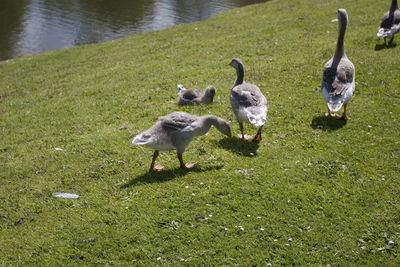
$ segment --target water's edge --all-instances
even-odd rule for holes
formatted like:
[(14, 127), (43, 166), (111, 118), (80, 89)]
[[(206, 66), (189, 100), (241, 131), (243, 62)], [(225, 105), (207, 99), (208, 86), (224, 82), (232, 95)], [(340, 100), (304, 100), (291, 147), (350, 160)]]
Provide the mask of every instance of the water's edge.
[(63, 0), (19, 0), (0, 3), (0, 22), (4, 27), (0, 27), (0, 61), (10, 59), (20, 55), (35, 54), (57, 49), (68, 48), (85, 44), (100, 43), (117, 39), (128, 36), (134, 33), (141, 33), (159, 30), (171, 27), (178, 24), (187, 23), (204, 20), (222, 12), (233, 8), (267, 1), (269, 0), (212, 0), (208, 1), (182, 0), (172, 1), (160, 0), (132, 1), (128, 0), (104, 1), (79, 0), (75, 1)]

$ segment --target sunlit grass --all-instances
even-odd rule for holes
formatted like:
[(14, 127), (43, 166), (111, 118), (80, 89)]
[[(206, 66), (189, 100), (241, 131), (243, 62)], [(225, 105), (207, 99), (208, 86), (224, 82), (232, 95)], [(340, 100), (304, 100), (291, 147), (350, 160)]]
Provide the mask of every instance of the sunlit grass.
[[(387, 1), (355, 1), (283, 0), (228, 11), (204, 22), (183, 25), (157, 32), (143, 34), (107, 43), (49, 52), (41, 55), (20, 57), (0, 64), (0, 265), (55, 265), (60, 264), (165, 265), (292, 265), (399, 265), (400, 221), (399, 209), (400, 193), (400, 129), (399, 125), (400, 49), (397, 45), (390, 48), (382, 47), (375, 36), (381, 16), (390, 7)], [(175, 152), (162, 152), (157, 162), (166, 168), (160, 173), (147, 173), (153, 151), (144, 147), (133, 147), (130, 142), (137, 133), (150, 127), (160, 116), (179, 110), (199, 115), (212, 114), (231, 120), (234, 133), (240, 132), (229, 104), (229, 91), (235, 80), (235, 71), (227, 65), (234, 56), (241, 58), (245, 66), (245, 79), (259, 86), (268, 100), (268, 118), (260, 145), (245, 143), (236, 138), (228, 139), (214, 129), (193, 141), (184, 154), (185, 161), (198, 161), (200, 165), (191, 171), (180, 170)], [(346, 54), (356, 67), (356, 92), (348, 107), (349, 122), (329, 120), (323, 116), (326, 109), (320, 90), (323, 65), (334, 53), (337, 34), (336, 9), (344, 7), (349, 13), (349, 23), (345, 41)], [(212, 84), (218, 89), (212, 106), (177, 107), (177, 83), (200, 89)], [(79, 199), (61, 199), (51, 196), (55, 192), (68, 192), (80, 195)], [(245, 124), (245, 133), (254, 135), (257, 129)]]

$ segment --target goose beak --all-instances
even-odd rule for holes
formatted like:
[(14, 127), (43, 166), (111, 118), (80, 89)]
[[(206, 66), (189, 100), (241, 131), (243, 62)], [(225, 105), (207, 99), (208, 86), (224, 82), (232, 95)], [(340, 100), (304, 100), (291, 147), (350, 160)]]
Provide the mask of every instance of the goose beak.
[(229, 132), (228, 137), (231, 138), (232, 137), (232, 133), (230, 132)]

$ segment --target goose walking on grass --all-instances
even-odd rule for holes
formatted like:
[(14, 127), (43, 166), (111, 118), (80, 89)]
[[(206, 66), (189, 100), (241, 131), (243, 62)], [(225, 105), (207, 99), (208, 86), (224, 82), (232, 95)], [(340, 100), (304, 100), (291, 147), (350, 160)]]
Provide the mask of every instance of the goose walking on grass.
[(397, 0), (392, 0), (391, 6), (389, 11), (384, 14), (382, 19), (381, 22), (377, 35), (379, 38), (383, 38), (386, 46), (386, 38), (391, 38), (389, 42), (390, 45), (393, 41), (394, 37), (394, 35), (400, 31), (400, 11), (398, 7), (398, 3)]
[(260, 90), (256, 85), (244, 82), (244, 69), (243, 64), (240, 59), (236, 58), (231, 61), (229, 65), (235, 68), (237, 73), (237, 78), (232, 89), (230, 93), (230, 100), (233, 112), (239, 124), (242, 140), (250, 138), (243, 133), (243, 124), (244, 122), (252, 124), (259, 127), (257, 133), (253, 139), (253, 141), (259, 141), (262, 139), (261, 134), (262, 128), (266, 121), (267, 111), (267, 103), (266, 99)]
[[(346, 114), (346, 109), (348, 101), (351, 99), (355, 89), (355, 71), (354, 66), (350, 60), (347, 57), (344, 50), (344, 40), (348, 19), (347, 12), (343, 9), (338, 9), (337, 14), (339, 25), (339, 31), (336, 49), (334, 56), (325, 64), (323, 72), (323, 77), (321, 86), (322, 90), (322, 94), (328, 106), (328, 112), (325, 116), (337, 117), (345, 120), (349, 119)], [(344, 107), (344, 111), (341, 117), (331, 114), (331, 112), (338, 112), (343, 105)]]
[(186, 105), (207, 104), (211, 104), (215, 95), (216, 91), (215, 87), (210, 85), (204, 91), (192, 89), (185, 89), (182, 84), (178, 84), (178, 105)]
[(211, 126), (215, 126), (220, 132), (230, 137), (231, 137), (231, 128), (229, 123), (225, 120), (212, 115), (204, 116), (196, 116), (183, 112), (175, 112), (162, 117), (159, 117), (157, 122), (152, 127), (136, 136), (132, 142), (135, 145), (145, 145), (155, 150), (151, 163), (150, 170), (160, 171), (164, 166), (155, 166), (155, 162), (160, 150), (176, 150), (181, 169), (189, 169), (195, 167), (197, 163), (192, 163), (184, 164), (182, 157), (182, 155), (188, 145), (194, 137), (206, 134), (209, 130)]

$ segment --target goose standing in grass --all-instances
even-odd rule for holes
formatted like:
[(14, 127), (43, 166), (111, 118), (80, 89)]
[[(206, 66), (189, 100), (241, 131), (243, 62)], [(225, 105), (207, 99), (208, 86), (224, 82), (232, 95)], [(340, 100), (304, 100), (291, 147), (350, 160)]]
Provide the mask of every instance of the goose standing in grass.
[(267, 103), (266, 99), (260, 90), (256, 85), (244, 82), (244, 69), (243, 64), (240, 59), (234, 58), (229, 65), (235, 68), (237, 73), (237, 78), (232, 89), (230, 93), (230, 100), (232, 109), (239, 124), (242, 140), (250, 138), (243, 133), (243, 122), (247, 122), (259, 127), (257, 133), (253, 139), (253, 141), (259, 141), (262, 139), (261, 134), (262, 128), (265, 123), (267, 114)]
[(332, 115), (331, 112), (337, 112), (344, 104), (344, 110), (343, 114), (340, 118), (345, 120), (349, 119), (346, 115), (346, 109), (348, 101), (351, 99), (355, 89), (355, 71), (354, 66), (350, 60), (347, 57), (344, 50), (344, 40), (348, 19), (347, 12), (343, 9), (338, 9), (337, 14), (339, 25), (339, 30), (336, 50), (334, 56), (324, 65), (323, 76), (321, 87), (323, 96), (326, 101), (328, 108), (328, 112), (325, 116), (338, 117), (337, 115)]
[(145, 145), (155, 150), (151, 163), (150, 170), (160, 171), (164, 166), (155, 166), (155, 161), (159, 154), (159, 150), (176, 150), (181, 169), (189, 169), (195, 167), (198, 163), (192, 163), (184, 164), (182, 157), (182, 155), (188, 145), (194, 137), (206, 134), (209, 130), (211, 126), (215, 126), (220, 132), (230, 137), (231, 137), (231, 131), (230, 124), (225, 120), (212, 115), (198, 117), (184, 112), (175, 112), (158, 118), (158, 120), (152, 127), (136, 136), (132, 142), (135, 145)]
[(211, 104), (215, 95), (216, 91), (215, 87), (210, 85), (204, 91), (192, 89), (185, 89), (182, 84), (178, 84), (178, 105), (186, 105), (207, 104)]
[(379, 38), (383, 38), (386, 46), (386, 38), (391, 38), (389, 42), (390, 45), (394, 39), (394, 35), (400, 31), (400, 11), (398, 7), (398, 3), (397, 0), (392, 0), (392, 3), (389, 11), (384, 14), (382, 19), (381, 22), (377, 35)]

